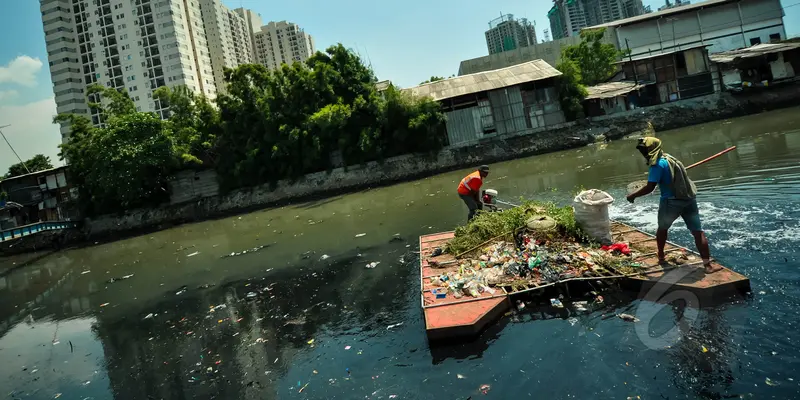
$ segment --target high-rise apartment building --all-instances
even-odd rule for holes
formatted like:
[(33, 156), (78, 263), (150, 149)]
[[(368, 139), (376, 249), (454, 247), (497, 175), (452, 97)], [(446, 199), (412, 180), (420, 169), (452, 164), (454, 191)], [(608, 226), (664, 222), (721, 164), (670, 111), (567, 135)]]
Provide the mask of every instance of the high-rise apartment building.
[(526, 19), (515, 20), (513, 14), (507, 14), (489, 22), (489, 29), (485, 33), (486, 42), (489, 54), (493, 54), (516, 49), (522, 47), (526, 47), (537, 44), (537, 40), (535, 26)]
[(254, 62), (251, 35), (246, 21), (240, 14), (229, 9), (222, 4), (220, 0), (199, 0), (200, 9), (205, 29), (205, 35), (207, 39), (215, 84), (219, 92), (225, 92), (224, 68), (234, 68), (240, 65)]
[[(168, 108), (153, 97), (153, 91), (162, 86), (184, 86), (196, 93), (212, 98), (216, 97), (217, 91), (206, 32), (208, 24), (204, 24), (200, 8), (200, 0), (39, 0), (50, 67), (58, 113), (83, 113), (99, 126), (102, 122), (99, 115), (89, 109), (85, 93), (89, 85), (98, 84), (127, 92), (138, 110), (155, 112), (163, 118), (168, 117)], [(62, 138), (66, 140), (70, 129), (62, 125)]]
[(669, 9), (679, 7), (685, 5), (689, 5), (691, 1), (687, 0), (674, 0), (674, 2), (670, 2), (670, 0), (665, 0), (665, 5), (658, 8), (658, 11), (662, 11), (666, 9)]
[(248, 9), (242, 8), (238, 8), (234, 10), (234, 11), (245, 20), (245, 24), (248, 31), (249, 38), (249, 42), (251, 45), (254, 62), (256, 60), (255, 33), (259, 32), (263, 24), (261, 16), (253, 11)]
[(254, 34), (256, 53), (256, 61), (270, 69), (277, 69), (283, 63), (290, 64), (304, 61), (310, 57), (315, 51), (315, 47), (313, 37), (308, 34), (297, 25), (286, 21), (270, 22), (266, 25), (261, 27), (260, 31)]
[(645, 14), (645, 8), (641, 0), (554, 0), (554, 5), (548, 13), (553, 39), (559, 39), (571, 36), (577, 36), (582, 28)]

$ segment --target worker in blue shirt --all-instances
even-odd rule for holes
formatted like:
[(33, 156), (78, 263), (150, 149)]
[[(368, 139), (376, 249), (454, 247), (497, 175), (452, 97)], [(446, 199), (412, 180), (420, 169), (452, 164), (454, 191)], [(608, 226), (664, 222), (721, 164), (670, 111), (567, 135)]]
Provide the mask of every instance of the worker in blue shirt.
[(652, 137), (646, 137), (639, 140), (637, 148), (645, 158), (649, 167), (648, 181), (647, 185), (635, 192), (628, 195), (627, 200), (632, 203), (636, 198), (652, 193), (657, 185), (661, 193), (658, 213), (657, 248), (659, 263), (666, 264), (664, 248), (668, 238), (668, 230), (679, 216), (681, 216), (694, 237), (696, 246), (701, 256), (706, 273), (718, 272), (722, 267), (712, 265), (710, 259), (710, 251), (708, 241), (703, 231), (696, 196), (697, 191), (695, 184), (689, 179), (685, 168), (681, 162), (670, 155), (663, 152), (660, 139)]

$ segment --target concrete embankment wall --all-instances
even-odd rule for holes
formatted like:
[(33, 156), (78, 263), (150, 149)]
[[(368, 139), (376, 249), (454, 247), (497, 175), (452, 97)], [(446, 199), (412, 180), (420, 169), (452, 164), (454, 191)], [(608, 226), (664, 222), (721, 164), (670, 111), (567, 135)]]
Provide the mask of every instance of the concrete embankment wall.
[(613, 139), (647, 131), (650, 121), (657, 131), (676, 128), (799, 104), (800, 98), (800, 86), (787, 86), (745, 96), (734, 96), (728, 93), (717, 94), (660, 106), (639, 109), (620, 114), (565, 124), (543, 132), (526, 133), (490, 138), (473, 146), (445, 149), (434, 155), (406, 155), (364, 165), (310, 174), (294, 182), (280, 181), (274, 189), (267, 185), (238, 190), (223, 195), (215, 194), (179, 204), (166, 205), (160, 208), (131, 210), (119, 215), (109, 215), (85, 220), (84, 227), (89, 237), (105, 237), (145, 230), (163, 229), (172, 225), (222, 216), (288, 202), (319, 197), (408, 180), (450, 170), (571, 148), (584, 146), (597, 140), (600, 135)]

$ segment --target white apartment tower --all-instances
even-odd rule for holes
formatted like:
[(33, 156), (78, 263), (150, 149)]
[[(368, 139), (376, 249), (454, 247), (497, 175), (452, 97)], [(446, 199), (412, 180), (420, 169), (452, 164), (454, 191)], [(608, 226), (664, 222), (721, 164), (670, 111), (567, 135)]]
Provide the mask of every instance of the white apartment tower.
[(537, 44), (535, 25), (524, 18), (518, 20), (511, 14), (506, 14), (489, 22), (489, 29), (485, 33), (486, 42), (489, 54), (493, 54), (500, 53), (504, 51), (514, 50), (518, 48), (532, 46)]
[(315, 48), (313, 37), (305, 32), (296, 24), (285, 21), (278, 22), (270, 22), (266, 25), (261, 27), (260, 31), (255, 33), (256, 61), (270, 69), (275, 69), (279, 68), (281, 64), (288, 64), (304, 61), (314, 54)]
[(245, 20), (245, 24), (248, 31), (249, 39), (252, 49), (253, 60), (256, 61), (255, 33), (259, 32), (263, 24), (261, 16), (251, 10), (243, 8), (238, 8), (234, 10), (234, 11)]
[(240, 14), (229, 9), (222, 4), (220, 0), (199, 0), (200, 8), (205, 29), (205, 33), (208, 43), (213, 74), (217, 90), (222, 93), (225, 89), (224, 68), (234, 68), (240, 65), (253, 62), (253, 49), (250, 32), (246, 21)]
[[(128, 92), (138, 110), (155, 112), (163, 118), (168, 117), (168, 110), (153, 98), (153, 91), (162, 86), (185, 86), (196, 93), (215, 98), (217, 92), (211, 64), (211, 60), (198, 0), (39, 0), (48, 53), (48, 58), (58, 112), (84, 114), (98, 125), (102, 122), (97, 114), (91, 114), (85, 96), (86, 86), (99, 84)], [(69, 128), (62, 125), (62, 139), (67, 140)]]
[(645, 9), (641, 0), (554, 0), (554, 4), (548, 13), (553, 39), (559, 39), (571, 36), (578, 36), (581, 29), (592, 26), (645, 14)]

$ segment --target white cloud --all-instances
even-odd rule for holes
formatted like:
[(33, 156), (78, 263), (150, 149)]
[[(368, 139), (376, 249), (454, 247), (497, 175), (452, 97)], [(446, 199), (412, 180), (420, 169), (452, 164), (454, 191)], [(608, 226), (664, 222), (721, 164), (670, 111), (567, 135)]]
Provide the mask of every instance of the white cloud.
[(36, 75), (44, 64), (37, 58), (33, 58), (27, 55), (23, 55), (17, 57), (4, 66), (0, 66), (0, 83), (15, 83), (24, 86), (31, 87), (36, 85)]
[[(56, 113), (56, 100), (52, 97), (44, 100), (17, 106), (0, 106), (0, 125), (11, 125), (2, 131), (21, 158), (28, 159), (37, 154), (42, 154), (49, 156), (54, 166), (63, 164), (58, 157), (59, 150), (57, 146), (61, 144), (61, 136), (59, 126), (52, 123), (52, 118)], [(4, 141), (0, 141), (0, 174), (4, 174), (9, 166), (19, 161)]]
[(5, 101), (3, 100), (8, 100), (17, 98), (19, 94), (16, 90), (9, 90), (1, 91), (0, 89), (0, 102)]

